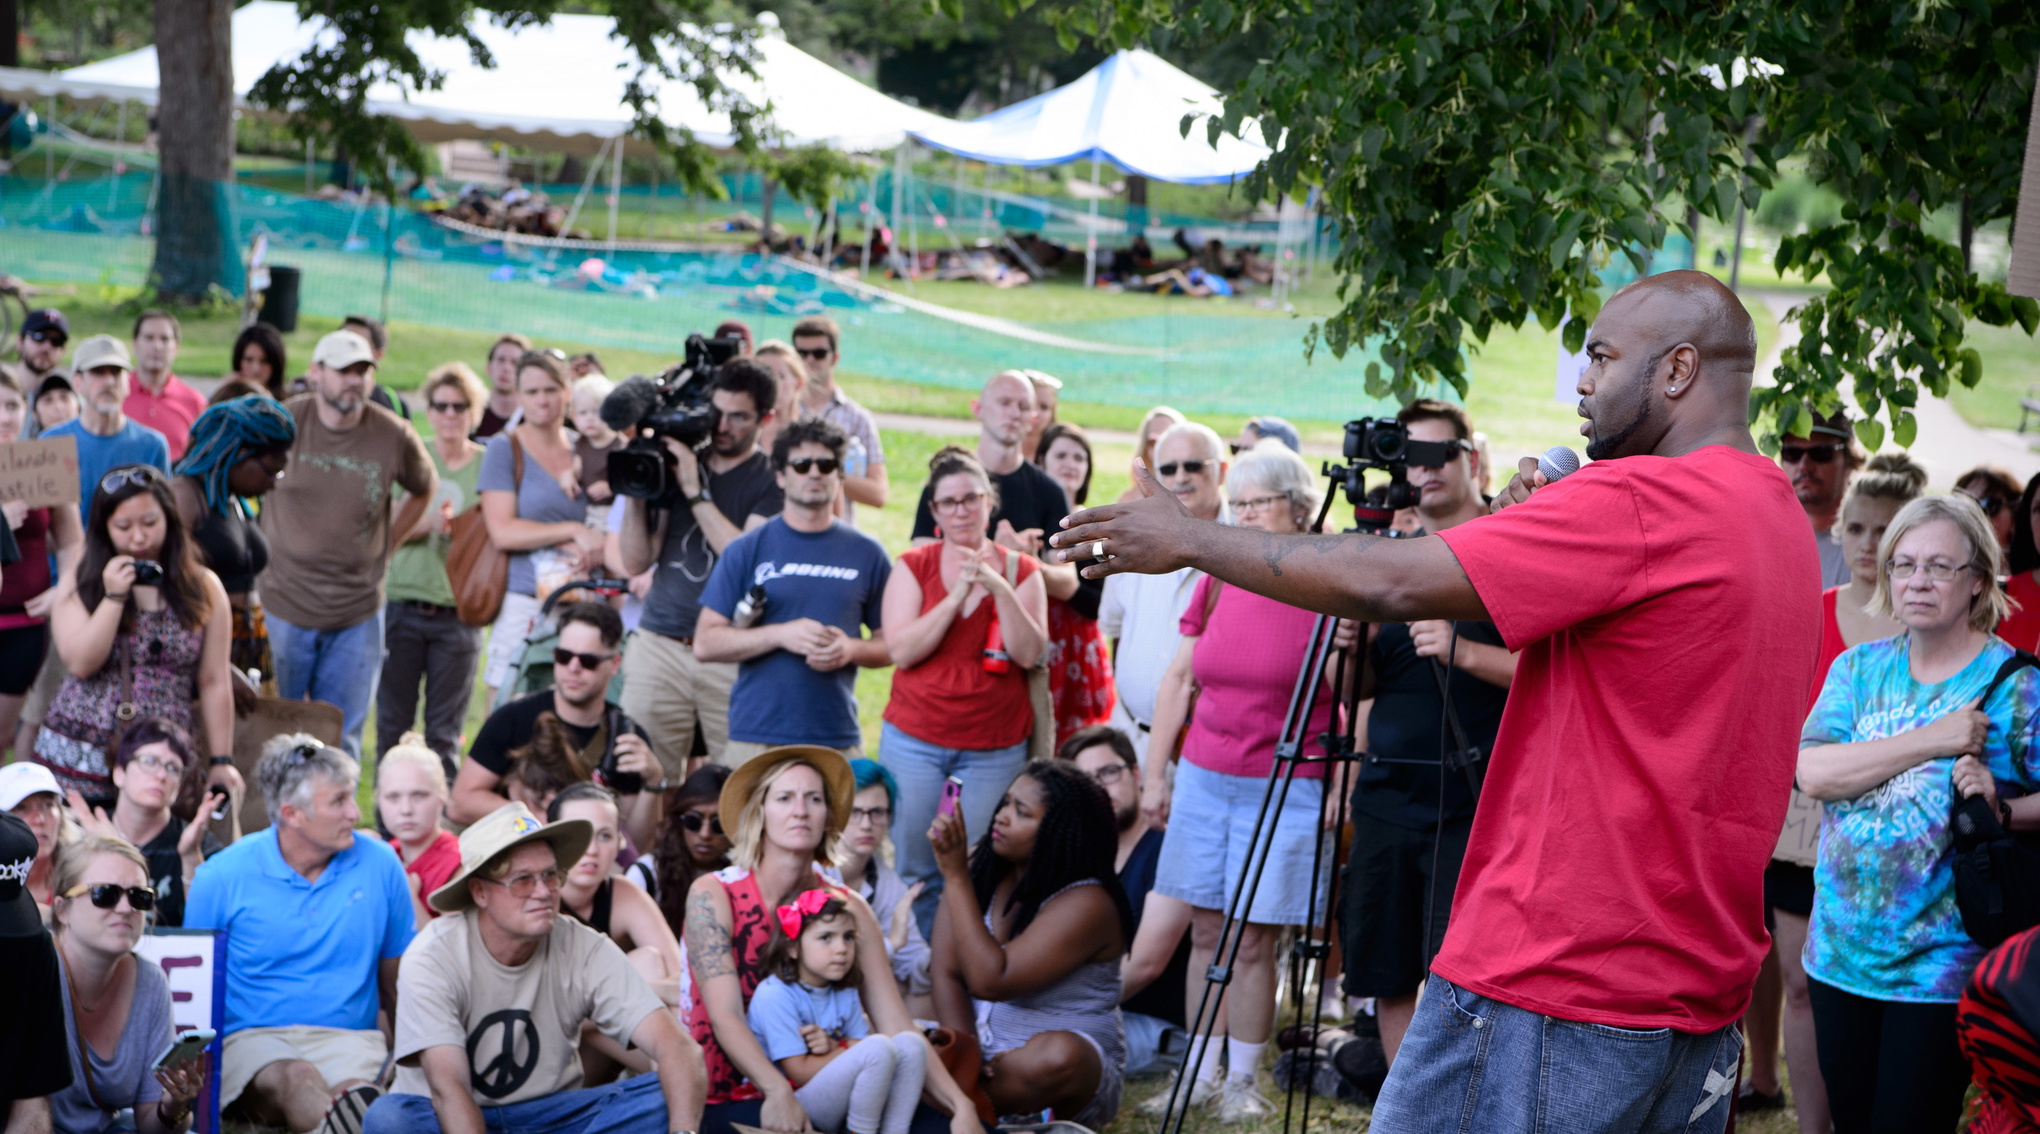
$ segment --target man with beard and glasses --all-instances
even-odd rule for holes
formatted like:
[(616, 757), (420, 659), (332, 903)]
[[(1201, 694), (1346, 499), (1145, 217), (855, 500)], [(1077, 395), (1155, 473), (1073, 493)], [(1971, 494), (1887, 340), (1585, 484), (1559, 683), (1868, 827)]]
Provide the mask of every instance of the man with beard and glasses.
[(1867, 458), (1854, 439), (1846, 412), (1839, 411), (1826, 417), (1816, 416), (1808, 435), (1787, 435), (1781, 438), (1780, 465), (1785, 470), (1813, 532), (1820, 557), (1822, 588), (1850, 583), (1851, 572), (1837, 535), (1832, 531), (1851, 475)]
[[(775, 438), (771, 459), (786, 505), (780, 515), (729, 544), (707, 583), (698, 623), (696, 650), (702, 661), (740, 664), (730, 702), (729, 737), (721, 761), (734, 767), (779, 744), (812, 744), (834, 748), (854, 760), (864, 755), (854, 687), (858, 669), (891, 665), (881, 620), (882, 600), (891, 569), (890, 557), (877, 540), (838, 520), (833, 512), (842, 492), (846, 433), (825, 419), (811, 418), (789, 423)], [(739, 627), (740, 606), (762, 596), (763, 608), (752, 623)]]
[(1134, 747), (1126, 732), (1104, 724), (1076, 730), (1059, 747), (1056, 754), (1099, 783), (1112, 803), (1118, 834), (1115, 867), (1132, 909), (1135, 930), (1122, 971), (1121, 1013), (1128, 1043), (1127, 1075), (1164, 1070), (1159, 1058), (1173, 1050), (1180, 1054), (1190, 949), (1187, 933), (1192, 911), (1187, 903), (1152, 892), (1165, 832), (1149, 825), (1140, 813), (1141, 771)]
[[(345, 748), (356, 756), (382, 664), (385, 567), (395, 543), (391, 533), (411, 531), (438, 489), (437, 471), (421, 438), (399, 418), (366, 399), (374, 368), (371, 344), (349, 331), (335, 331), (317, 342), (310, 373), (312, 391), (285, 402), (298, 430), (289, 469), (266, 498), (259, 519), (270, 548), (269, 564), (257, 583), (264, 600), (280, 697), (327, 701), (343, 710)], [(400, 485), (409, 495), (391, 514), (391, 485)]]
[(760, 527), (782, 510), (783, 497), (768, 456), (757, 443), (761, 431), (776, 413), (777, 378), (754, 359), (740, 358), (722, 366), (710, 389), (718, 425), (709, 445), (699, 453), (670, 437), (661, 440), (673, 459), (681, 500), (666, 508), (635, 497), (619, 497), (610, 512), (611, 563), (624, 577), (635, 577), (656, 566), (639, 626), (627, 649), (622, 708), (645, 728), (671, 782), (684, 780), (697, 729), (707, 754), (719, 760), (729, 739), (729, 704), (738, 666), (699, 658), (693, 649), (703, 590), (716, 561), (741, 533)]
[(1200, 568), (1231, 585), (1330, 615), (1378, 623), (1441, 619), (1493, 622), (1519, 659), (1455, 895), (1454, 917), (1372, 1119), (1380, 1134), (1438, 1130), (1720, 1131), (1726, 1122), (1742, 1043), (1736, 1028), (1768, 945), (1761, 878), (1783, 822), (1820, 641), (1819, 564), (1788, 481), (1756, 448), (1747, 415), (1757, 345), (1750, 315), (1730, 290), (1703, 272), (1678, 270), (1636, 281), (1610, 298), (1589, 330), (1578, 390), (1591, 464), (1550, 485), (1527, 458), (1491, 513), (1435, 535), (1392, 541), (1364, 535), (1291, 535), (1199, 521), (1143, 474), (1144, 500), (1076, 513), (1051, 542), (1090, 575)]

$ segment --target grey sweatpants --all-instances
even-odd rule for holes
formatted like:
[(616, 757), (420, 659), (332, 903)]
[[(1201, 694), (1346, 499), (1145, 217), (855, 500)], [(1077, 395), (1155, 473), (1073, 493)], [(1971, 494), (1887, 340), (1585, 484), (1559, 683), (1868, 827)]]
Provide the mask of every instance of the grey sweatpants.
[(837, 1134), (908, 1134), (921, 1094), (930, 1047), (920, 1032), (905, 1032), (895, 1036), (871, 1035), (853, 1044), (829, 1061), (808, 1083), (797, 1090), (795, 1095), (819, 1132)]

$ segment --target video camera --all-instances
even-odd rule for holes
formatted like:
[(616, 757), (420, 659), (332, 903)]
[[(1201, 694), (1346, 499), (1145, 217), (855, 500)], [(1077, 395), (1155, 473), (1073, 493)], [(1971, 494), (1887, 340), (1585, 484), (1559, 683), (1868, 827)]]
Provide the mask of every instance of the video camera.
[(607, 480), (615, 493), (668, 505), (678, 501), (678, 488), (673, 458), (660, 439), (670, 437), (697, 451), (707, 446), (719, 425), (719, 412), (712, 403), (710, 389), (719, 372), (741, 350), (741, 339), (709, 338), (695, 332), (686, 339), (684, 360), (652, 378), (633, 376), (617, 386), (603, 401), (599, 414), (607, 425), (633, 438), (626, 447), (608, 454)]
[[(1431, 468), (1444, 467), (1464, 449), (1464, 441), (1424, 441), (1411, 438), (1405, 425), (1393, 418), (1365, 418), (1345, 423), (1343, 447), (1344, 465), (1326, 462), (1322, 471), (1355, 509), (1362, 529), (1379, 530), (1387, 528), (1395, 511), (1417, 505), (1420, 491), (1406, 480), (1410, 465)], [(1390, 476), (1384, 497), (1379, 504), (1369, 502), (1363, 475), (1370, 470), (1386, 471)]]

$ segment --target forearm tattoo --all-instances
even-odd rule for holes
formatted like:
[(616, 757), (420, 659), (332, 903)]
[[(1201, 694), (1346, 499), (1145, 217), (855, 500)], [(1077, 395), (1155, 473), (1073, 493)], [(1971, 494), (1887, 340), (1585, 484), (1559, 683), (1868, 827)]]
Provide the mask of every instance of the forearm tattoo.
[(689, 897), (685, 927), (689, 964), (697, 981), (704, 981), (720, 976), (735, 975), (730, 932), (720, 921), (712, 898), (707, 893), (694, 893)]

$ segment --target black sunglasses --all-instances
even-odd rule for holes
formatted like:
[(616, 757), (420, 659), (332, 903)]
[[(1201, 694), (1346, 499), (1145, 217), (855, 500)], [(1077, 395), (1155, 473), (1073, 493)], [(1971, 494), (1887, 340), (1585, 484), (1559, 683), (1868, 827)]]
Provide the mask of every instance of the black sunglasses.
[(1987, 517), (1994, 518), (2005, 509), (2007, 502), (2003, 499), (1994, 495), (1979, 496), (1965, 491), (1963, 494), (1971, 497)]
[(67, 344), (67, 336), (62, 332), (51, 330), (37, 330), (28, 332), (25, 337), (37, 342), (60, 346)]
[(157, 895), (153, 889), (146, 887), (124, 887), (111, 883), (101, 883), (88, 886), (80, 884), (67, 891), (64, 896), (71, 898), (88, 895), (90, 903), (98, 909), (110, 910), (116, 907), (122, 896), (126, 896), (132, 909), (142, 913), (150, 912), (155, 907)]
[(472, 408), (469, 402), (443, 402), (433, 401), (428, 403), (429, 409), (436, 412), (445, 413), (466, 413)]
[(789, 460), (786, 467), (797, 473), (805, 475), (815, 468), (825, 475), (836, 473), (841, 466), (841, 462), (835, 458), (809, 458)]
[(1780, 448), (1781, 463), (1789, 464), (1807, 461), (1818, 464), (1830, 463), (1840, 454), (1844, 446), (1837, 444), (1806, 446), (1787, 445)]
[(575, 661), (585, 670), (592, 671), (618, 655), (613, 653), (607, 654), (596, 654), (576, 652), (560, 647), (555, 647), (552, 652), (555, 665), (563, 667)]
[(718, 837), (726, 837), (718, 816), (705, 816), (695, 811), (689, 811), (681, 814), (677, 819), (688, 832), (699, 834), (705, 824), (712, 835)]
[(1214, 462), (1200, 459), (1177, 462), (1171, 462), (1159, 465), (1157, 471), (1163, 478), (1175, 476), (1179, 467), (1186, 473), (1190, 475), (1198, 475), (1204, 472), (1205, 468)]
[(806, 360), (819, 361), (828, 358), (833, 352), (833, 348), (795, 348), (797, 354)]

